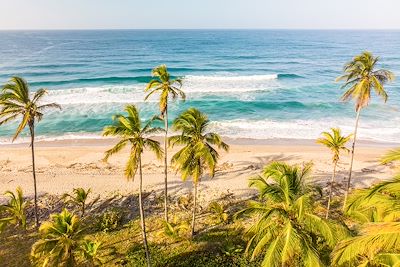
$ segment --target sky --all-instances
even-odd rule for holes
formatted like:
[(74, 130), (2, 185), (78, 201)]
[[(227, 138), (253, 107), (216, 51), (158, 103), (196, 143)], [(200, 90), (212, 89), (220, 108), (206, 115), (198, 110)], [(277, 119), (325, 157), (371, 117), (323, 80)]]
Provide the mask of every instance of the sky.
[(0, 0), (0, 29), (163, 29), (240, 29), (366, 29), (400, 29), (400, 0), (257, 0), (116, 0)]

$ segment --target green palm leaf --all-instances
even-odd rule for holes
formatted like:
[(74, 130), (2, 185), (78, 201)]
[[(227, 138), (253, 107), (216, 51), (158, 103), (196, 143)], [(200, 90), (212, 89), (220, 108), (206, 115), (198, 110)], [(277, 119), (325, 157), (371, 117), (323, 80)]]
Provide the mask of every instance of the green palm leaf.
[(320, 217), (314, 213), (313, 187), (307, 181), (310, 176), (311, 165), (307, 164), (302, 167), (281, 162), (273, 162), (266, 165), (262, 174), (250, 179), (249, 185), (259, 191), (260, 201), (249, 201), (248, 207), (236, 214), (235, 218), (242, 215), (252, 217), (254, 224), (248, 229), (247, 234), (249, 240), (246, 252), (252, 250), (252, 260), (260, 255), (264, 255), (262, 266), (324, 266), (318, 251), (318, 244), (316, 237), (323, 241), (325, 245), (331, 248), (342, 238), (348, 236), (348, 232), (346, 228)]
[(383, 253), (387, 253), (400, 252), (400, 223), (396, 222), (389, 222), (387, 223), (373, 223), (364, 225), (359, 236), (353, 237), (339, 242), (332, 253), (333, 257), (333, 263), (342, 266), (346, 266), (349, 264), (356, 264), (360, 258), (365, 257), (371, 260)]
[(8, 204), (0, 205), (0, 214), (5, 216), (0, 218), (0, 234), (7, 225), (11, 224), (22, 227), (24, 229), (26, 229), (26, 209), (30, 202), (29, 201), (25, 201), (21, 187), (17, 187), (15, 193), (11, 191), (6, 191), (4, 195), (9, 198)]
[(82, 229), (80, 221), (78, 217), (72, 214), (65, 209), (59, 214), (55, 214), (51, 215), (51, 220), (42, 224), (39, 229), (41, 239), (32, 245), (31, 255), (35, 262), (41, 262), (43, 266), (75, 266), (77, 261), (76, 254), (79, 250), (79, 242), (82, 238)]

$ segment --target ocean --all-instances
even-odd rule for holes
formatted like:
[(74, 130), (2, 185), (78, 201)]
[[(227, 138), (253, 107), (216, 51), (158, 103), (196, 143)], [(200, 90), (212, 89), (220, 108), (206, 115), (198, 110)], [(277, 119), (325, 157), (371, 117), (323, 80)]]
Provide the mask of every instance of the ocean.
[[(110, 124), (112, 115), (121, 112), (126, 104), (132, 103), (140, 108), (143, 119), (147, 119), (158, 112), (157, 98), (152, 98), (147, 102), (143, 102), (145, 85), (151, 78), (151, 68), (166, 63), (171, 75), (184, 78), (183, 90), (187, 93), (187, 101), (170, 102), (170, 120), (189, 107), (195, 107), (208, 114), (211, 121), (210, 128), (224, 136), (235, 138), (269, 139), (273, 138), (314, 139), (331, 127), (340, 127), (347, 135), (353, 131), (355, 114), (354, 103), (341, 103), (340, 98), (343, 91), (334, 79), (341, 74), (344, 64), (366, 49), (381, 58), (379, 66), (391, 70), (400, 77), (400, 31), (350, 31), (250, 30), (87, 30), (81, 31), (0, 31), (0, 84), (6, 83), (11, 76), (22, 76), (28, 81), (33, 91), (43, 87), (50, 90), (45, 102), (56, 102), (62, 105), (62, 111), (49, 110), (42, 121), (37, 125), (37, 138), (43, 140), (98, 137), (104, 126)], [(386, 86), (390, 98), (386, 104), (374, 94), (370, 105), (362, 111), (359, 134), (360, 139), (387, 142), (397, 142), (400, 135), (400, 79)], [(17, 124), (0, 125), (0, 143), (8, 143)], [(25, 132), (21, 140), (27, 137)]]

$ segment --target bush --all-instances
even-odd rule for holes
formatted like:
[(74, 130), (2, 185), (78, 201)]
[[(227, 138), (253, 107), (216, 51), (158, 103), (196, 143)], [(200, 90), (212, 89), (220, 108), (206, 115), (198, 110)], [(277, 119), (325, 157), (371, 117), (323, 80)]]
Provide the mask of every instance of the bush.
[(100, 231), (107, 232), (115, 230), (120, 226), (123, 218), (123, 214), (120, 210), (113, 208), (103, 213), (99, 219), (98, 224), (98, 228)]
[(229, 219), (229, 216), (226, 209), (224, 205), (219, 203), (215, 201), (214, 201), (209, 204), (209, 210), (211, 214), (211, 220), (218, 224), (225, 223), (227, 223)]
[[(150, 246), (150, 250), (152, 262), (152, 266), (157, 267), (219, 267), (223, 266), (236, 267), (259, 267), (262, 262), (258, 260), (251, 262), (241, 253), (236, 254), (229, 256), (212, 248), (201, 250), (194, 250), (190, 251), (190, 248), (183, 248), (183, 246), (173, 249), (162, 250), (162, 248), (157, 246)], [(146, 266), (145, 253), (142, 245), (138, 244), (132, 248), (124, 262), (125, 266), (133, 267)]]
[(5, 229), (7, 225), (13, 225), (18, 226), (26, 230), (26, 208), (29, 204), (29, 202), (25, 201), (21, 187), (17, 187), (16, 193), (10, 191), (6, 191), (4, 195), (9, 198), (8, 203), (4, 205), (0, 205), (0, 233)]

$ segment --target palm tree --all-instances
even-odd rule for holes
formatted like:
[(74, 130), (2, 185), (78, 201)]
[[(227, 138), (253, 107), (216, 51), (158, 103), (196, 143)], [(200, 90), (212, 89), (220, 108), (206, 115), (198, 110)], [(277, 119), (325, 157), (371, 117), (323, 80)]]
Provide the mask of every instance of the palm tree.
[(333, 155), (332, 160), (333, 164), (334, 164), (333, 168), (333, 172), (330, 185), (328, 201), (326, 215), (326, 219), (328, 219), (329, 215), (331, 201), (334, 181), (335, 180), (337, 164), (338, 164), (340, 157), (340, 153), (342, 150), (349, 153), (349, 149), (346, 148), (346, 143), (351, 139), (351, 135), (346, 136), (342, 136), (340, 128), (331, 128), (332, 133), (327, 132), (323, 132), (322, 135), (323, 137), (317, 139), (316, 142), (325, 146), (330, 149)]
[(41, 261), (43, 266), (76, 266), (76, 256), (79, 249), (79, 244), (83, 237), (82, 232), (82, 227), (79, 218), (65, 209), (59, 214), (51, 214), (51, 221), (44, 222), (39, 228), (39, 232), (41, 235), (41, 239), (32, 245), (31, 256), (37, 261)]
[(81, 217), (84, 217), (87, 205), (86, 201), (87, 203), (88, 196), (91, 192), (91, 189), (86, 190), (83, 188), (74, 188), (73, 191), (74, 194), (72, 195), (68, 194), (64, 194), (63, 198), (69, 198), (67, 202), (70, 202), (77, 206), (79, 206), (81, 210)]
[(250, 180), (249, 186), (258, 189), (260, 201), (250, 201), (248, 207), (235, 215), (252, 215), (256, 222), (246, 231), (250, 238), (246, 249), (246, 253), (252, 250), (251, 260), (264, 253), (263, 266), (324, 266), (317, 248), (321, 240), (329, 247), (333, 247), (341, 236), (347, 236), (347, 230), (315, 214), (314, 209), (314, 197), (315, 189), (307, 181), (311, 172), (311, 163), (302, 167), (279, 162), (272, 162), (265, 167), (261, 175)]
[(0, 125), (1, 125), (21, 117), (23, 117), (13, 137), (13, 142), (28, 125), (30, 133), (31, 141), (30, 143), (32, 156), (32, 163), (34, 186), (34, 195), (35, 215), (36, 227), (39, 227), (39, 222), (37, 202), (37, 188), (36, 183), (35, 160), (34, 146), (35, 132), (35, 123), (40, 121), (43, 117), (45, 109), (50, 108), (62, 108), (57, 104), (53, 103), (45, 104), (39, 104), (47, 91), (46, 89), (40, 89), (34, 93), (32, 99), (28, 83), (23, 79), (19, 77), (12, 77), (10, 81), (3, 88), (0, 97)]
[(147, 86), (145, 90), (148, 94), (146, 95), (145, 100), (146, 100), (153, 94), (159, 92), (160, 94), (159, 107), (161, 116), (164, 120), (164, 128), (165, 132), (164, 141), (164, 203), (164, 213), (165, 221), (168, 222), (168, 173), (167, 143), (168, 137), (168, 101), (171, 95), (173, 100), (177, 99), (180, 96), (184, 101), (186, 97), (185, 93), (181, 90), (182, 84), (182, 79), (171, 79), (170, 75), (167, 69), (166, 65), (160, 65), (152, 70), (152, 76), (157, 78), (150, 81)]
[(103, 266), (104, 264), (104, 259), (99, 255), (100, 253), (99, 252), (102, 248), (102, 243), (96, 241), (88, 240), (84, 240), (81, 245), (80, 248), (82, 257), (85, 261), (85, 263), (89, 266)]
[(197, 195), (198, 185), (205, 170), (208, 170), (209, 176), (213, 177), (215, 173), (215, 169), (219, 158), (219, 154), (213, 145), (228, 152), (229, 146), (223, 142), (221, 138), (218, 134), (210, 132), (206, 132), (209, 124), (209, 121), (206, 115), (194, 108), (189, 108), (177, 117), (173, 123), (173, 129), (176, 131), (181, 131), (181, 135), (176, 135), (169, 138), (169, 144), (173, 146), (178, 145), (184, 145), (172, 158), (171, 161), (177, 171), (180, 171), (183, 181), (187, 180), (191, 176), (194, 187), (193, 197), (194, 195), (194, 203), (192, 213), (191, 235), (194, 236), (195, 230), (195, 221), (197, 202)]
[(346, 92), (342, 96), (343, 101), (354, 99), (356, 103), (355, 108), (357, 113), (356, 118), (353, 142), (351, 152), (351, 158), (348, 181), (347, 182), (345, 197), (343, 208), (346, 206), (347, 199), (350, 188), (355, 147), (357, 132), (361, 109), (368, 105), (371, 97), (371, 91), (374, 90), (376, 94), (382, 97), (386, 103), (388, 96), (383, 86), (386, 82), (394, 80), (394, 73), (384, 69), (375, 70), (375, 68), (379, 58), (374, 56), (369, 52), (363, 52), (363, 53), (353, 58), (354, 59), (344, 66), (344, 75), (337, 78), (337, 81), (345, 80), (345, 82), (341, 88), (348, 88)]
[(142, 154), (146, 148), (155, 153), (158, 158), (161, 158), (163, 153), (159, 142), (147, 137), (163, 130), (159, 128), (153, 128), (151, 125), (154, 119), (149, 121), (142, 128), (142, 125), (138, 111), (134, 105), (128, 105), (124, 108), (128, 116), (120, 115), (116, 115), (113, 117), (114, 125), (104, 127), (103, 136), (117, 136), (122, 139), (112, 148), (106, 151), (104, 160), (107, 160), (111, 156), (120, 151), (129, 144), (130, 146), (130, 154), (125, 169), (125, 177), (129, 180), (133, 180), (138, 170), (139, 170), (139, 206), (143, 239), (147, 262), (148, 266), (150, 266), (150, 256), (148, 248), (146, 233), (145, 218), (143, 207), (142, 194)]
[(3, 228), (9, 224), (11, 224), (22, 227), (24, 229), (26, 229), (26, 208), (29, 203), (28, 201), (25, 201), (21, 187), (16, 187), (16, 193), (10, 191), (6, 191), (4, 195), (9, 198), (9, 202), (4, 205), (0, 205), (0, 214), (5, 212), (6, 217), (0, 219), (0, 234)]

